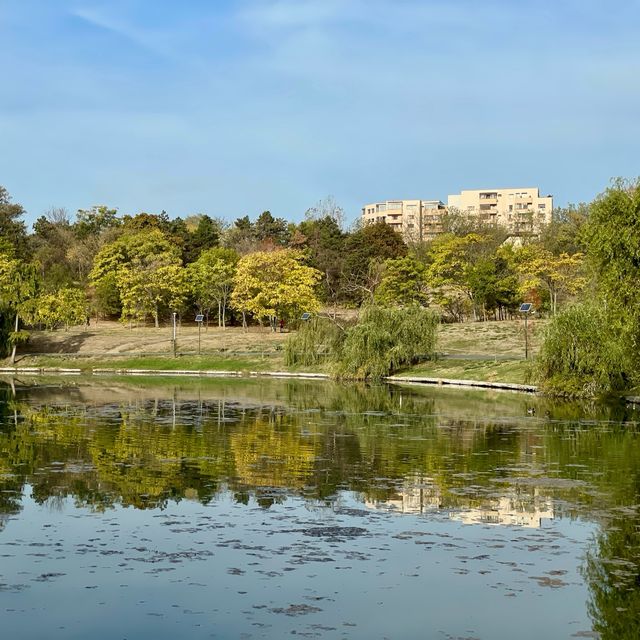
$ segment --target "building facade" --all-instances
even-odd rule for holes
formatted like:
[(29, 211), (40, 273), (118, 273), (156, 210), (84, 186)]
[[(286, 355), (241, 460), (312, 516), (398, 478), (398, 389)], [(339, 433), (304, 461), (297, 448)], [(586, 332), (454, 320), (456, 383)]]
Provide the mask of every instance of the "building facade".
[(513, 189), (497, 189), (463, 190), (460, 194), (449, 195), (447, 204), (450, 212), (456, 210), (463, 214), (477, 217), (481, 222), (495, 226), (499, 225), (507, 228), (514, 233), (538, 233), (544, 225), (552, 221), (553, 199), (551, 195), (541, 197), (538, 188), (515, 188)]
[(514, 188), (512, 189), (492, 189), (464, 190), (455, 195), (449, 195), (447, 205), (438, 200), (389, 200), (365, 205), (362, 209), (362, 219), (364, 223), (384, 222), (400, 233), (406, 242), (418, 242), (430, 240), (443, 232), (443, 214), (456, 211), (491, 226), (503, 226), (515, 235), (537, 234), (545, 224), (552, 221), (553, 199), (552, 195), (541, 196), (538, 188)]
[(429, 240), (442, 232), (441, 215), (447, 211), (444, 203), (438, 200), (389, 200), (387, 201), (368, 204), (362, 207), (362, 219), (364, 223), (384, 222), (400, 233), (405, 241), (414, 242)]

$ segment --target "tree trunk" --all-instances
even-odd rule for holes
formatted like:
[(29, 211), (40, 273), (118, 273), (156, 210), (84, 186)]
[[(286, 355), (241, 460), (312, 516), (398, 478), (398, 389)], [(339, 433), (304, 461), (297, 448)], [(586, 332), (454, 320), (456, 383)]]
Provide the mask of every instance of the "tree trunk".
[(221, 308), (221, 303), (222, 302), (218, 301), (218, 326), (220, 329), (222, 325)]
[[(17, 349), (17, 344), (14, 340), (11, 357), (11, 364), (15, 364), (16, 353)], [(18, 313), (16, 313), (15, 322), (15, 332), (17, 333), (19, 329), (19, 317)]]
[(222, 308), (222, 325), (223, 329), (226, 329), (226, 304), (223, 303)]
[(246, 314), (245, 311), (242, 311), (242, 325), (244, 330), (247, 330)]
[(158, 310), (157, 305), (154, 309), (154, 317), (155, 327), (158, 328), (159, 328), (159, 321)]

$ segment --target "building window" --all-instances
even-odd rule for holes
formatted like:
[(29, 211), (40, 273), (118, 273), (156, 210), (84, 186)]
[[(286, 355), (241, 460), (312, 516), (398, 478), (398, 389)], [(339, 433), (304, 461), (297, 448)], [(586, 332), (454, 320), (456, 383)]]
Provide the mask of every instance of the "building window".
[(544, 210), (546, 207), (546, 205), (542, 203), (541, 202), (538, 206), (538, 207), (540, 210)]

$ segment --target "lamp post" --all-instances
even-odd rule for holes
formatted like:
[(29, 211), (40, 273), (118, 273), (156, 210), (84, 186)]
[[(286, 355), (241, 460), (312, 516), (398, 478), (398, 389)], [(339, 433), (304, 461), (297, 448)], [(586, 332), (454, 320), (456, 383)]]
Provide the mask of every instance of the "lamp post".
[(522, 303), (519, 309), (520, 312), (524, 314), (525, 324), (525, 359), (528, 359), (528, 353), (529, 349), (528, 342), (528, 317), (532, 310), (532, 303)]
[(204, 319), (204, 315), (202, 314), (197, 314), (195, 318), (195, 320), (198, 324), (198, 355), (202, 354), (201, 353), (201, 329), (202, 323)]
[(177, 313), (173, 312), (172, 316), (173, 320), (173, 336), (172, 340), (173, 344), (173, 353), (174, 357), (176, 357), (177, 347), (177, 329), (176, 325)]

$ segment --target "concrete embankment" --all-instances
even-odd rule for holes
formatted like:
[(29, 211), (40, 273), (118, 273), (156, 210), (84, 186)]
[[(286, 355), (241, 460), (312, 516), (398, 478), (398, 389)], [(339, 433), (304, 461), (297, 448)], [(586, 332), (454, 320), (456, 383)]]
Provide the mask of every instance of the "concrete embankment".
[[(329, 374), (304, 372), (268, 371), (197, 370), (179, 370), (97, 368), (86, 370), (78, 368), (26, 367), (2, 367), (0, 371), (0, 375), (51, 375), (72, 376), (83, 375), (106, 376), (123, 376), (204, 377), (208, 378), (217, 377), (260, 377), (302, 379), (330, 379)], [(515, 391), (529, 393), (534, 393), (538, 391), (537, 386), (504, 382), (496, 382), (416, 376), (390, 376), (385, 378), (385, 382), (397, 384), (427, 385), (446, 386)]]

